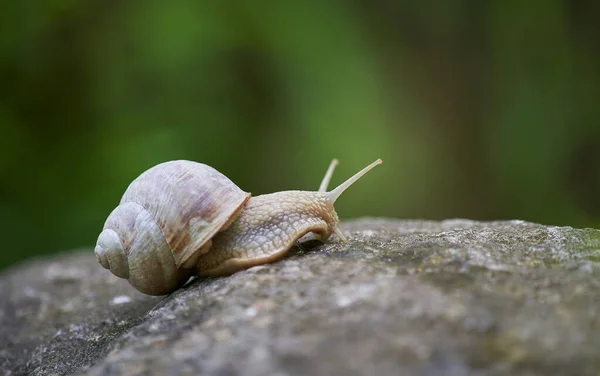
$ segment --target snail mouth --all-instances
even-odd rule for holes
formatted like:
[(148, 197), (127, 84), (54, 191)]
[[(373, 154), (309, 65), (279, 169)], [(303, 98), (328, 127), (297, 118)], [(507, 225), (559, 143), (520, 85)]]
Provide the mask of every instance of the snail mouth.
[[(197, 276), (202, 277), (211, 277), (226, 276), (245, 269), (255, 266), (273, 262), (283, 258), (291, 248), (295, 245), (298, 240), (308, 233), (313, 233), (319, 241), (324, 242), (328, 239), (331, 234), (330, 228), (324, 223), (309, 227), (304, 231), (300, 233), (287, 245), (277, 249), (271, 250), (269, 254), (247, 258), (242, 257), (236, 258), (231, 258), (224, 261), (214, 268), (203, 270), (202, 265), (199, 265)], [(338, 236), (343, 237), (337, 228), (335, 228), (335, 232)]]

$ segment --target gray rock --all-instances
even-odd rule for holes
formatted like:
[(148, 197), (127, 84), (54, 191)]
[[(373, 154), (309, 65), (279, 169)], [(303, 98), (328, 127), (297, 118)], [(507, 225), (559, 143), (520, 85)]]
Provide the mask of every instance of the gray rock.
[(105, 375), (189, 374), (196, 375), (600, 375), (600, 230), (544, 226), (520, 221), (486, 222), (451, 220), (441, 222), (364, 219), (343, 223), (342, 228), (351, 240), (346, 244), (335, 242), (323, 245), (311, 240), (292, 250), (286, 259), (221, 278), (196, 280), (167, 297), (145, 297), (98, 265), (91, 250), (33, 261), (4, 272), (0, 277), (0, 334), (0, 372), (5, 374), (58, 375), (68, 374)]

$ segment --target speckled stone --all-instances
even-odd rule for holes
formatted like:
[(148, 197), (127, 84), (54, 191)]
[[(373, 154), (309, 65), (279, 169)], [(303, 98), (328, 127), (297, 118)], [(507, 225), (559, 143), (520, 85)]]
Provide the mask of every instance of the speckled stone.
[(545, 226), (520, 221), (486, 222), (451, 220), (440, 222), (365, 218), (341, 224), (350, 242), (323, 245), (311, 240), (293, 249), (287, 257), (275, 263), (251, 268), (228, 277), (195, 280), (167, 297), (146, 297), (98, 265), (91, 249), (32, 261), (2, 272), (0, 279), (0, 374), (15, 375), (171, 375), (585, 375), (600, 375), (600, 230)]

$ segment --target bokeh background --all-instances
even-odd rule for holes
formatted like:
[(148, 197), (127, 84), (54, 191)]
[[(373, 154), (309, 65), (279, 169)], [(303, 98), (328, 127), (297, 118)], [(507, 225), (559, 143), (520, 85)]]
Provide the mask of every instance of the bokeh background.
[(375, 216), (435, 219), (462, 217), (484, 220), (515, 218), (549, 224), (600, 228), (600, 1), (468, 1), (378, 0), (350, 2), (289, 0), (273, 2), (19, 0), (3, 3), (0, 17), (0, 269), (32, 256), (94, 245), (104, 221), (131, 180), (148, 167), (169, 159), (196, 159), (219, 169), (244, 189), (256, 194), (288, 189), (316, 189), (331, 158), (341, 160), (332, 184), (338, 183), (380, 156), (385, 162), (344, 194), (336, 206), (340, 217)]

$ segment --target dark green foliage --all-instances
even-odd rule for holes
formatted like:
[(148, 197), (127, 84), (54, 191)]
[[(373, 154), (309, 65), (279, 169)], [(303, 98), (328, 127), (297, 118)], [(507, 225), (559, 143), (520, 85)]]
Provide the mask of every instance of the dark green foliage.
[(105, 219), (131, 180), (148, 167), (165, 160), (182, 158), (205, 162), (225, 173), (244, 189), (256, 194), (286, 189), (316, 189), (331, 158), (341, 159), (334, 184), (380, 156), (385, 164), (348, 191), (338, 203), (338, 213), (344, 218), (366, 215), (429, 218), (467, 217), (477, 219), (517, 218), (553, 224), (600, 227), (600, 69), (598, 27), (599, 2), (549, 0), (533, 2), (414, 1), (310, 2), (295, 0), (260, 6), (252, 2), (222, 3), (182, 1), (111, 2), (101, 1), (7, 1), (0, 13), (0, 235), (3, 241), (0, 268), (31, 255), (93, 245)]

